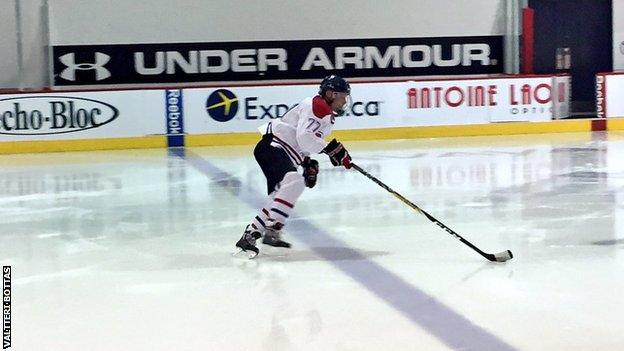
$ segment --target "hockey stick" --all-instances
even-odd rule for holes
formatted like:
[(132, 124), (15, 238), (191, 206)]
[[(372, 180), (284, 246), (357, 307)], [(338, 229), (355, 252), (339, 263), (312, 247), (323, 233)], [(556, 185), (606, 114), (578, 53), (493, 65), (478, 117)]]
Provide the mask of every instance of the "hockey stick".
[(428, 213), (392, 189), (375, 177), (370, 174), (354, 163), (350, 163), (352, 167), (367, 177), (392, 194), (404, 203), (411, 207), (413, 209), (427, 217), (432, 222), (465, 244), (490, 261), (504, 262), (513, 258), (513, 253), (509, 250), (494, 254), (486, 253), (474, 245), (454, 231), (436, 219)]

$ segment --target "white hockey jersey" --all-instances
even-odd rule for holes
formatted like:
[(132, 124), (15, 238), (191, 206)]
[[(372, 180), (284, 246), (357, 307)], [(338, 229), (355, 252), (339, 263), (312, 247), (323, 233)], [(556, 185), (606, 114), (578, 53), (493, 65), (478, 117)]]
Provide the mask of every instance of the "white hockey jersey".
[(326, 147), (327, 143), (323, 138), (330, 134), (335, 121), (335, 114), (327, 103), (322, 97), (317, 95), (317, 96), (304, 99), (299, 104), (288, 111), (280, 120), (276, 120), (262, 126), (259, 129), (262, 134), (272, 133), (274, 137), (271, 145), (277, 147), (283, 148), (296, 165), (300, 165), (304, 157), (313, 154), (318, 154)]

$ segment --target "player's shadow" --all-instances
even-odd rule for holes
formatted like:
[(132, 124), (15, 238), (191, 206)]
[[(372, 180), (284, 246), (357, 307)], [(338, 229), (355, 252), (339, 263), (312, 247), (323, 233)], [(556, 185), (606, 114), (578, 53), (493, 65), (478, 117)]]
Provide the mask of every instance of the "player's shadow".
[(624, 244), (624, 239), (613, 239), (609, 240), (604, 240), (591, 242), (592, 245), (605, 246), (611, 246)]
[(342, 247), (316, 247), (306, 250), (302, 250), (290, 249), (292, 250), (274, 248), (263, 245), (259, 255), (254, 259), (250, 260), (242, 252), (233, 257), (229, 254), (215, 255), (188, 254), (174, 255), (169, 256), (159, 265), (152, 269), (187, 269), (210, 268), (219, 268), (230, 267), (234, 261), (235, 265), (250, 266), (254, 267), (263, 262), (320, 262), (347, 261), (368, 260), (375, 257), (388, 255), (388, 252), (359, 250)]
[(286, 252), (282, 250), (278, 249), (261, 251), (261, 255), (256, 258), (265, 261), (288, 262), (334, 261), (346, 261), (367, 260), (375, 257), (388, 255), (388, 252), (380, 251), (375, 251), (359, 250), (351, 248), (341, 247), (313, 247), (312, 249), (306, 250), (289, 250)]

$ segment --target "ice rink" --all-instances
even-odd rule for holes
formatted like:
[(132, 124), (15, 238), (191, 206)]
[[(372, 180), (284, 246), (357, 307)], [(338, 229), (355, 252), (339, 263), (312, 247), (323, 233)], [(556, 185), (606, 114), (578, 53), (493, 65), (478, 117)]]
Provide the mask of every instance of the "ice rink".
[(230, 256), (246, 224), (254, 217), (265, 198), (264, 178), (251, 154), (252, 146), (36, 154), (0, 156), (0, 263), (12, 266), (12, 332), (13, 350), (150, 350), (479, 350), (624, 350), (624, 304), (621, 294), (624, 288), (624, 132), (449, 138), (345, 143), (356, 163), (488, 253), (512, 250), (515, 258), (505, 263), (490, 263), (358, 172), (331, 167), (325, 155), (318, 155), (321, 171), (317, 188), (305, 190), (286, 229), (285, 239), (293, 243), (291, 250), (263, 246), (256, 260)]

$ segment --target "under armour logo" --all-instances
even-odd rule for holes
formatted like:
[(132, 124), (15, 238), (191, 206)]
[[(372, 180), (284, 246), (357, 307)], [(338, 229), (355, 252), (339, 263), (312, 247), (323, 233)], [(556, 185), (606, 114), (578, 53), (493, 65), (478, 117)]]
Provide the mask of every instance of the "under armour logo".
[(76, 70), (95, 70), (96, 74), (96, 80), (99, 81), (107, 78), (111, 76), (110, 71), (102, 66), (110, 61), (110, 56), (96, 51), (95, 56), (95, 63), (75, 63), (75, 53), (69, 53), (59, 57), (59, 60), (67, 67), (60, 73), (60, 77), (66, 80), (72, 81), (76, 81)]

